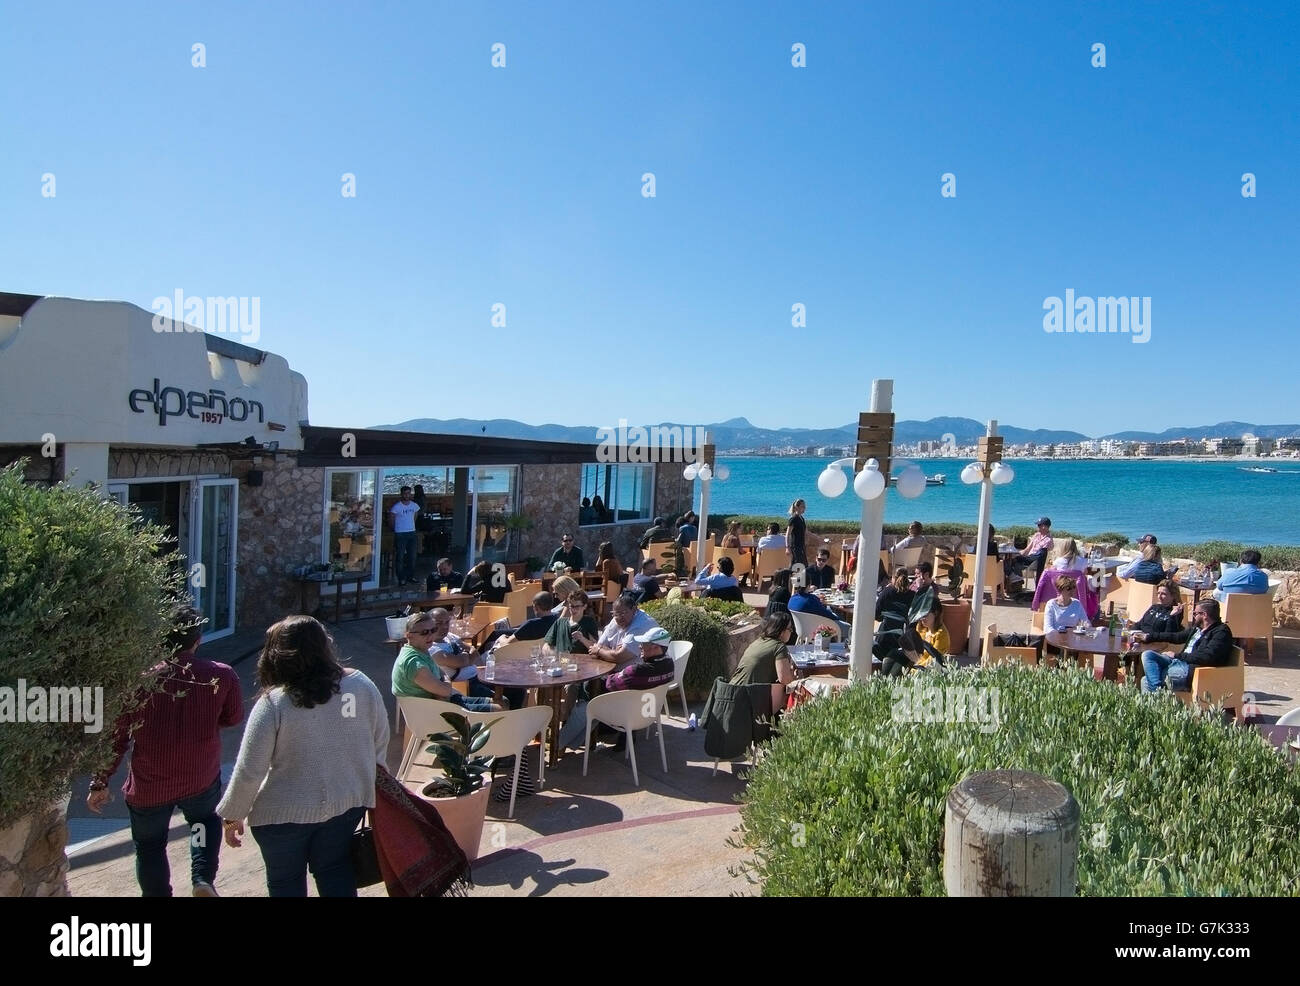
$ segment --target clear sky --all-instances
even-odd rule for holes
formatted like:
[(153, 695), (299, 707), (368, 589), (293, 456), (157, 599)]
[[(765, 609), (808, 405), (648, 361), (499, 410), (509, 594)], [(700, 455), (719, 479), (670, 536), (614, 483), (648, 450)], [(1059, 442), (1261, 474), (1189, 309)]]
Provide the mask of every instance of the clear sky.
[[(802, 3), (23, 3), (1, 0), (0, 290), (128, 300), (148, 309), (159, 295), (260, 297), (260, 344), (308, 377), (313, 424), (366, 426), (418, 417), (512, 417), (533, 423), (710, 422), (742, 415), (765, 427), (843, 425), (867, 406), (871, 377), (893, 377), (899, 417), (963, 416), (1095, 434), (1233, 419), (1262, 423), (1294, 422), (1296, 290), (1300, 277), (1300, 7), (1296, 4), (1055, 3), (815, 4)], [(1151, 339), (1044, 332), (1045, 298), (1150, 296)], [(1242, 197), (1242, 173), (1256, 175), (1256, 198)], [(806, 305), (806, 328), (792, 328), (792, 305)], [(956, 175), (956, 198), (941, 196), (943, 174)], [(206, 45), (206, 68), (191, 66), (194, 43)], [(794, 43), (806, 45), (806, 68), (792, 67)], [(356, 197), (341, 195), (343, 173), (355, 174)], [(505, 44), (505, 67), (492, 67), (493, 44)], [(1105, 68), (1092, 67), (1096, 42), (1105, 44)], [(505, 305), (505, 327), (491, 325), (494, 304)], [(654, 173), (655, 197), (642, 195), (644, 173)], [(55, 175), (55, 197), (42, 196), (44, 174)]]

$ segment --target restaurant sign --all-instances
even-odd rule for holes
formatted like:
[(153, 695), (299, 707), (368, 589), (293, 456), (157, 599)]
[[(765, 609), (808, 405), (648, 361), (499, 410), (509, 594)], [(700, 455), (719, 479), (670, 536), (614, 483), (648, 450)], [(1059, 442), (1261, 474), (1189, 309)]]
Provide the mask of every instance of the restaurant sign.
[(226, 420), (241, 422), (248, 420), (255, 412), (257, 423), (263, 423), (265, 416), (263, 405), (258, 401), (226, 396), (226, 391), (214, 388), (207, 391), (183, 391), (176, 387), (161, 387), (159, 378), (154, 378), (152, 391), (144, 389), (135, 389), (130, 392), (127, 402), (134, 413), (157, 413), (159, 426), (166, 426), (168, 417), (186, 416), (204, 423), (219, 424)]

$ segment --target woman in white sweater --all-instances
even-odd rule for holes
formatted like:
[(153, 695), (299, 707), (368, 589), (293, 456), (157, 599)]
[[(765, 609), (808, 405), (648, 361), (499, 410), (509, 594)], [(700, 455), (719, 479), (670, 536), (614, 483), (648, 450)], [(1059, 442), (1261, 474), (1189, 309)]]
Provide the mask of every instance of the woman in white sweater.
[(218, 808), (228, 846), (239, 847), (246, 817), (264, 858), (270, 897), (306, 897), (309, 867), (321, 897), (357, 896), (350, 854), (351, 837), (367, 808), (375, 805), (376, 765), (385, 762), (390, 730), (381, 695), (367, 676), (341, 666), (334, 654), (333, 643), (323, 625), (309, 616), (290, 616), (269, 628), (257, 671), (262, 692), (248, 718), (233, 774)]

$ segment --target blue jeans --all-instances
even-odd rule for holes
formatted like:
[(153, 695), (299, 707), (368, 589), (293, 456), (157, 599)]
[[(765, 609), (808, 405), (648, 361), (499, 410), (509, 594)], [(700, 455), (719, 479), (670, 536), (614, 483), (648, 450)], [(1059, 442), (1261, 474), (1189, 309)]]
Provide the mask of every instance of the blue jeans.
[(1141, 658), (1145, 674), (1146, 687), (1148, 691), (1156, 691), (1167, 681), (1171, 691), (1189, 691), (1192, 672), (1192, 668), (1182, 659), (1168, 656), (1153, 650), (1147, 650), (1142, 653)]
[(172, 893), (169, 864), (166, 849), (171, 816), (178, 807), (190, 828), (191, 882), (215, 883), (222, 835), (221, 821), (215, 810), (222, 793), (220, 774), (215, 781), (202, 792), (172, 803), (142, 808), (128, 805), (131, 832), (136, 854), (136, 876), (144, 897), (170, 897)]
[(365, 811), (360, 805), (323, 822), (306, 824), (286, 823), (253, 826), (251, 831), (264, 857), (269, 897), (307, 897), (307, 868), (315, 878), (320, 897), (357, 897), (350, 850), (351, 839)]
[(394, 562), (396, 579), (400, 582), (407, 582), (413, 578), (417, 555), (418, 541), (418, 532), (395, 533), (394, 538), (395, 557)]

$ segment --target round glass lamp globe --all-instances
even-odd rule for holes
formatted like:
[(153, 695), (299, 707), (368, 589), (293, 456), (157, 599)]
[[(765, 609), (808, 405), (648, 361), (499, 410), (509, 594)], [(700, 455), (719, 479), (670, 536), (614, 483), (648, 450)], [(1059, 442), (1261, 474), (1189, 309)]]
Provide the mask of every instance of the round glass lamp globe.
[(719, 465), (714, 472), (714, 478), (720, 481), (725, 481), (729, 478), (730, 472), (729, 467), (725, 465)]
[(872, 464), (876, 460), (872, 460), (856, 477), (853, 484), (856, 495), (861, 499), (867, 501), (874, 500), (881, 496), (885, 488), (885, 479), (877, 467)]
[(688, 481), (693, 481), (697, 478), (699, 471), (699, 466), (695, 463), (690, 463), (683, 469), (683, 477)]
[(908, 466), (899, 475), (896, 486), (899, 493), (902, 497), (909, 499), (917, 498), (924, 492), (926, 485), (926, 478), (924, 473), (918, 466)]
[(706, 464), (701, 465), (698, 471), (698, 476), (700, 480), (707, 481), (711, 479), (713, 475), (712, 471), (706, 462)]
[(970, 463), (963, 468), (960, 477), (963, 483), (970, 485), (978, 483), (983, 479), (983, 471), (981, 467), (978, 463)]
[(1003, 485), (1011, 482), (1014, 478), (1015, 473), (1013, 468), (1003, 462), (997, 462), (993, 467), (990, 474), (990, 479), (993, 484), (998, 485)]
[(842, 469), (834, 466), (827, 466), (818, 477), (817, 484), (820, 493), (829, 498), (839, 497), (848, 486), (847, 478)]

